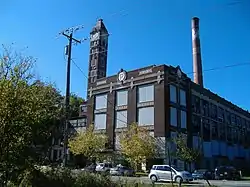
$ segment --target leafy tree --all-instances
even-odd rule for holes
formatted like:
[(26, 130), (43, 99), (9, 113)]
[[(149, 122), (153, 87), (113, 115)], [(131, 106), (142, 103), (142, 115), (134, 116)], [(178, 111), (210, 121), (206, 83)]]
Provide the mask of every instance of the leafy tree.
[(190, 167), (191, 165), (192, 164), (190, 163), (195, 162), (200, 158), (201, 154), (199, 150), (197, 149), (188, 147), (186, 142), (186, 138), (181, 134), (180, 134), (175, 138), (173, 140), (175, 144), (176, 142), (177, 149), (175, 153), (175, 156), (186, 163), (188, 163)]
[(149, 134), (149, 132), (146, 128), (138, 126), (136, 123), (132, 123), (134, 124), (129, 125), (128, 130), (123, 132), (120, 138), (121, 152), (127, 159), (130, 164), (137, 170), (137, 166), (142, 163), (146, 161), (146, 159), (156, 157), (159, 153), (159, 148), (157, 145), (157, 140)]
[(69, 140), (69, 148), (73, 155), (81, 155), (85, 157), (90, 160), (95, 159), (100, 159), (103, 151), (105, 150), (105, 147), (108, 142), (108, 138), (105, 134), (101, 133), (95, 133), (94, 130), (94, 125), (90, 125), (86, 130), (87, 131), (81, 131), (77, 132), (77, 134)]
[(40, 160), (43, 149), (39, 149), (38, 152), (39, 145), (46, 145), (50, 136), (50, 131), (53, 125), (54, 121), (59, 115), (60, 111), (58, 105), (60, 103), (59, 92), (55, 89), (53, 85), (45, 83), (34, 79), (33, 66), (35, 62), (34, 58), (18, 53), (4, 47), (3, 55), (0, 58), (0, 135), (1, 139), (0, 146), (0, 171), (6, 171), (1, 176), (6, 181), (12, 179), (17, 179), (17, 175), (28, 167), (32, 166)]
[(70, 100), (70, 117), (78, 117), (79, 115), (80, 106), (84, 101), (84, 99), (80, 97), (73, 93), (71, 93)]

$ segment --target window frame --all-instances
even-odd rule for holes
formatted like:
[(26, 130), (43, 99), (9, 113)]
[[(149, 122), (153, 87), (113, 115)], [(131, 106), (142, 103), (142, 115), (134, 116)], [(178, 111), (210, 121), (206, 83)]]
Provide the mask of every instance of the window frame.
[[(154, 125), (155, 117), (154, 110), (154, 106), (148, 106), (146, 107), (141, 107), (137, 108), (137, 117), (138, 125), (141, 126), (150, 126)], [(151, 109), (152, 107), (153, 111), (152, 113), (153, 115), (153, 124), (141, 124), (140, 121), (140, 110), (147, 109), (150, 108)]]
[[(108, 95), (106, 92), (105, 94), (101, 94), (95, 95), (94, 102), (94, 109), (97, 110), (107, 109), (108, 105)], [(106, 106), (102, 108), (98, 108), (95, 106), (97, 106), (96, 102), (97, 104), (97, 97), (101, 97), (104, 96), (104, 98), (106, 101), (105, 106), (106, 104)], [(105, 97), (106, 95), (106, 99)]]
[[(176, 107), (170, 106), (170, 126), (177, 127), (178, 127), (178, 111)], [(175, 111), (176, 115), (176, 120), (175, 118), (176, 123), (174, 126), (172, 123), (172, 110), (173, 108), (176, 112)]]
[[(97, 130), (106, 130), (107, 128), (107, 114), (105, 113), (98, 113), (94, 114), (94, 129)], [(96, 124), (96, 116), (100, 116), (98, 115), (104, 115), (105, 116), (104, 125), (105, 123), (105, 128), (95, 128), (97, 127)], [(103, 121), (102, 119), (101, 121)]]
[[(137, 87), (137, 103), (143, 103), (150, 102), (154, 102), (155, 98), (154, 99), (155, 95), (155, 88), (154, 84), (143, 84), (145, 85), (141, 85)], [(152, 96), (153, 94), (152, 98), (153, 96), (152, 100), (149, 100), (141, 101), (140, 96), (140, 89), (147, 88), (148, 87), (152, 87), (152, 92), (153, 90)]]
[[(177, 86), (172, 84), (170, 84), (169, 87), (169, 96), (170, 94), (169, 98), (170, 102), (175, 103), (179, 102), (178, 101), (177, 97), (178, 98), (177, 96), (178, 94), (177, 95), (178, 90), (177, 92)], [(175, 91), (175, 95), (174, 98), (175, 96), (175, 101), (172, 101), (172, 97), (173, 97), (172, 93), (172, 89), (171, 89), (172, 87)]]
[[(127, 119), (128, 111), (126, 110), (116, 110), (115, 113), (115, 128), (119, 129), (120, 128), (126, 128), (127, 127), (127, 123), (128, 117)], [(121, 119), (117, 117), (118, 115), (116, 114), (120, 112), (126, 112), (126, 119), (127, 120)], [(125, 125), (121, 127), (117, 127), (117, 121), (118, 123), (122, 121), (123, 121), (125, 122), (126, 121), (126, 127)], [(125, 117), (122, 113), (121, 116), (123, 116), (123, 119)]]
[[(128, 90), (127, 89), (123, 89), (121, 90), (117, 90), (116, 93), (116, 106), (119, 106), (117, 107), (122, 106), (127, 106), (128, 104)], [(118, 105), (118, 100), (119, 96), (118, 98), (120, 92), (121, 94), (122, 92), (126, 92), (126, 104), (119, 105), (121, 104)]]

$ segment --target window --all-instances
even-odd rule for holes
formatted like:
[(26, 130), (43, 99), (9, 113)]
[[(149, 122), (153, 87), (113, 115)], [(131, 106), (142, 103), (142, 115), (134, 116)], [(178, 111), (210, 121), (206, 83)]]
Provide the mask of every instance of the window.
[(157, 166), (157, 170), (164, 171), (171, 171), (171, 168), (167, 166)]
[[(177, 147), (176, 143), (173, 141), (171, 141), (170, 144), (170, 148), (172, 152), (176, 151)], [(174, 131), (170, 132), (170, 138), (173, 139), (177, 138), (178, 136), (177, 132), (172, 132)]]
[(203, 118), (202, 120), (203, 130), (203, 137), (204, 141), (210, 141), (211, 137), (210, 139), (210, 132), (211, 132), (210, 128), (210, 124), (208, 119)]
[(123, 111), (117, 111), (116, 114), (116, 128), (122, 128), (127, 127), (127, 110)]
[(149, 85), (151, 86), (147, 86), (139, 87), (138, 94), (139, 99), (138, 97), (138, 99), (139, 103), (144, 102), (154, 101), (154, 85)]
[(78, 119), (78, 126), (81, 127), (86, 127), (87, 122), (85, 117), (84, 119), (83, 117), (83, 119)]
[(185, 91), (181, 89), (180, 90), (180, 105), (185, 106), (186, 106), (186, 91)]
[(186, 111), (181, 111), (181, 128), (187, 128), (187, 118)]
[(176, 86), (172, 85), (170, 85), (170, 101), (176, 103), (177, 101), (177, 90)]
[(142, 126), (147, 125), (154, 125), (154, 107), (147, 107), (143, 108), (139, 108), (138, 111), (138, 124)]
[(214, 140), (218, 139), (218, 126), (216, 122), (212, 121), (211, 120), (212, 132), (212, 139)]
[(231, 123), (234, 124), (235, 124), (236, 120), (236, 116), (233, 114), (231, 114)]
[(229, 111), (225, 111), (226, 118), (226, 122), (227, 124), (231, 124), (231, 115)]
[(128, 99), (128, 91), (126, 90), (122, 90), (124, 91), (117, 91), (116, 100), (116, 106), (122, 106), (127, 105)]
[(218, 121), (223, 122), (224, 122), (224, 112), (223, 108), (219, 107), (218, 108)]
[(219, 136), (220, 140), (225, 140), (226, 138), (226, 129), (224, 124), (222, 123), (218, 123), (219, 131)]
[(193, 129), (192, 130), (194, 134), (198, 134), (200, 132), (201, 128), (200, 123), (201, 125), (201, 118), (200, 117), (196, 115), (192, 115), (192, 127)]
[(215, 120), (217, 120), (217, 106), (211, 103), (210, 107), (211, 106), (210, 110), (211, 108), (211, 114), (210, 112), (211, 116), (210, 117)]
[(96, 96), (95, 101), (95, 108), (96, 110), (101, 109), (107, 108), (107, 94), (103, 95)]
[(200, 108), (200, 98), (194, 95), (192, 95), (192, 108), (193, 112), (199, 114), (201, 109)]
[(69, 121), (72, 127), (77, 127), (78, 125), (77, 120), (71, 120)]
[(95, 129), (97, 130), (106, 129), (106, 114), (95, 114), (95, 120), (94, 118), (95, 124)]
[(173, 126), (177, 127), (177, 109), (172, 107), (170, 109), (170, 122), (171, 126)]
[(208, 101), (201, 99), (201, 106), (202, 104), (201, 108), (201, 112), (203, 116), (207, 116), (208, 118), (209, 114), (209, 105)]
[(232, 129), (229, 125), (227, 128), (227, 140), (228, 142), (232, 142)]

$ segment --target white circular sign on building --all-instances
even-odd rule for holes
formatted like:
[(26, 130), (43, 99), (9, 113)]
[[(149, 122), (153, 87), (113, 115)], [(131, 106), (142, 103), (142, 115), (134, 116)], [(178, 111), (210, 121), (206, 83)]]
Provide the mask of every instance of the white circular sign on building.
[(122, 82), (122, 81), (126, 80), (126, 72), (125, 71), (121, 71), (118, 75), (118, 81)]

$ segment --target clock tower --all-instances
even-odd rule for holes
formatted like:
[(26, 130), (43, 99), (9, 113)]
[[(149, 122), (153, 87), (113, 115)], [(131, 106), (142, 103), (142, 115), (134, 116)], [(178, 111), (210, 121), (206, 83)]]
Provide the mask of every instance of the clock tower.
[(88, 87), (89, 89), (89, 85), (96, 82), (96, 80), (101, 78), (106, 77), (107, 69), (107, 62), (108, 42), (108, 37), (109, 35), (107, 30), (104, 24), (102, 19), (99, 19), (94, 27), (90, 33), (90, 49), (89, 62), (88, 81)]

